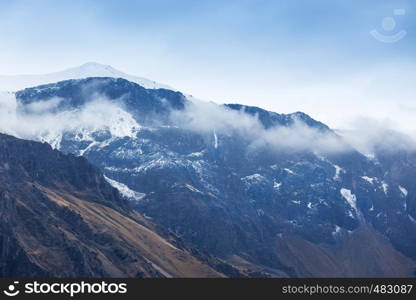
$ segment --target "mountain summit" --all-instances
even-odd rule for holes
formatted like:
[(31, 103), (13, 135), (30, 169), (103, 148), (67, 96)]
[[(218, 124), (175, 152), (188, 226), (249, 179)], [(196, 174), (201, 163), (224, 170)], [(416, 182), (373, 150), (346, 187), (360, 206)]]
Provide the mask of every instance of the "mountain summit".
[(166, 85), (144, 78), (130, 75), (120, 71), (108, 65), (101, 64), (94, 62), (89, 62), (79, 66), (67, 69), (62, 71), (38, 75), (14, 75), (10, 76), (0, 75), (0, 91), (15, 91), (30, 87), (72, 79), (81, 79), (91, 77), (102, 77), (123, 78), (149, 89), (156, 89), (163, 88), (173, 90), (174, 89)]

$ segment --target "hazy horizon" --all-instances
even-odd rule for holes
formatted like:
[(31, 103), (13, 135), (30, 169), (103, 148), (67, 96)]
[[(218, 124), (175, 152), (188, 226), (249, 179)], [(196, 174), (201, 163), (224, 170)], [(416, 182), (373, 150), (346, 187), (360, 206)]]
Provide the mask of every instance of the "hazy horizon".
[[(75, 1), (59, 3), (51, 1), (40, 1), (35, 4), (27, 1), (1, 1), (1, 41), (0, 75), (41, 74), (60, 71), (91, 61), (109, 65), (125, 73), (164, 83), (194, 97), (219, 103), (238, 103), (257, 106), (280, 113), (302, 111), (334, 128), (349, 128), (356, 118), (370, 118), (408, 132), (416, 131), (412, 121), (415, 110), (415, 30), (414, 5), (409, 1), (363, 1), (358, 5), (342, 1), (297, 1), (212, 1), (208, 3), (157, 1), (150, 3), (139, 1), (109, 1), (104, 4), (99, 1)], [(394, 43), (381, 41), (370, 34), (373, 29), (388, 38), (404, 30), (406, 34)]]

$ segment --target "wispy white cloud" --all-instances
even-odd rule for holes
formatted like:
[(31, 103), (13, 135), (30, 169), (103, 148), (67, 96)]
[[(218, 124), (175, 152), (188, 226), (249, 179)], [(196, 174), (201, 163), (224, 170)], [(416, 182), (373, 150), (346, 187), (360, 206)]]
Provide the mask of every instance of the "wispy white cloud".
[(30, 104), (23, 111), (17, 103), (14, 94), (4, 93), (0, 95), (0, 132), (7, 133), (24, 139), (43, 140), (58, 148), (60, 138), (64, 132), (85, 133), (89, 133), (101, 130), (107, 130), (114, 137), (133, 136), (140, 126), (129, 113), (124, 110), (122, 106), (114, 102), (101, 97), (95, 98), (84, 106), (76, 109), (72, 109), (56, 112), (54, 109), (64, 100), (59, 98), (54, 98)]
[(233, 135), (237, 135), (245, 139), (249, 144), (250, 149), (256, 149), (262, 147), (267, 147), (274, 149), (296, 151), (311, 151), (324, 153), (345, 151), (349, 149), (348, 147), (337, 135), (330, 131), (323, 131), (318, 128), (311, 127), (295, 117), (292, 124), (288, 126), (278, 126), (266, 129), (261, 123), (257, 116), (253, 116), (241, 111), (231, 110), (213, 103), (205, 102), (198, 102), (190, 104), (184, 111), (176, 111), (172, 116), (174, 121), (178, 126), (204, 134), (212, 134), (213, 132), (228, 136)]
[[(351, 150), (351, 146), (366, 155), (372, 154), (381, 149), (391, 151), (399, 149), (416, 150), (416, 135), (403, 133), (393, 121), (372, 119), (367, 117), (355, 118), (348, 125), (347, 129), (333, 131), (325, 131), (308, 126), (294, 116), (293, 123), (289, 126), (278, 126), (266, 129), (261, 123), (258, 118), (241, 111), (232, 110), (214, 103), (194, 100), (182, 111), (173, 111), (171, 117), (176, 126), (205, 135), (236, 136), (243, 138), (249, 146), (249, 150), (255, 150), (261, 148), (295, 151), (311, 151), (321, 153), (339, 153)], [(127, 136), (134, 137), (140, 126), (131, 114), (121, 105), (122, 101), (111, 101), (99, 95), (95, 95), (93, 99), (83, 106), (77, 109), (55, 110), (66, 99), (56, 98), (47, 99), (27, 105), (23, 110), (17, 103), (14, 94), (3, 92), (0, 96), (0, 131), (26, 139), (42, 140), (50, 143), (55, 147), (59, 147), (59, 142), (64, 132), (74, 132), (83, 135), (83, 139), (93, 139), (89, 134), (101, 130), (106, 130), (114, 137), (122, 137)]]
[(338, 131), (339, 134), (352, 146), (365, 155), (373, 155), (379, 151), (383, 151), (394, 152), (400, 150), (416, 151), (416, 135), (404, 132), (398, 129), (397, 123), (388, 119), (381, 120), (367, 117), (359, 117), (350, 121), (350, 125), (348, 129)]

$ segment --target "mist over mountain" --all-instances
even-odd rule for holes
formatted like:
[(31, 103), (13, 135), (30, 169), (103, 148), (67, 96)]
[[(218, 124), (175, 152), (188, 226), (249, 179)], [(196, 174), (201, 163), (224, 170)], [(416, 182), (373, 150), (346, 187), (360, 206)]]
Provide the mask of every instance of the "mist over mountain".
[(376, 128), (359, 128), (358, 134), (346, 134), (332, 129), (302, 112), (281, 114), (238, 104), (221, 105), (191, 99), (180, 92), (164, 88), (149, 88), (128, 79), (101, 76), (61, 81), (4, 94), (0, 106), (0, 130), (24, 138), (47, 142), (54, 148), (65, 153), (84, 157), (103, 172), (108, 182), (118, 189), (134, 210), (195, 247), (232, 265), (237, 269), (247, 269), (269, 276), (337, 276), (341, 277), (368, 276), (413, 276), (415, 271), (416, 249), (416, 185), (412, 180), (416, 174), (416, 155), (411, 138), (391, 130), (383, 132), (383, 125)]

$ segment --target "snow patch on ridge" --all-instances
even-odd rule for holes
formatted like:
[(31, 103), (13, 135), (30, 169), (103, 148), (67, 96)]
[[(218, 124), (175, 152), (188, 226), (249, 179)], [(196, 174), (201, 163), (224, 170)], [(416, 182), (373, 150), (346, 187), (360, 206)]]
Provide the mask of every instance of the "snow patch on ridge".
[(279, 189), (280, 191), (280, 188), (282, 184), (282, 183), (274, 181), (273, 186), (274, 189), (278, 191)]
[(217, 149), (218, 147), (218, 137), (215, 131), (215, 129), (213, 134), (214, 136), (214, 148)]
[(267, 179), (263, 176), (257, 173), (241, 178), (241, 180), (246, 184), (251, 184), (260, 182), (265, 180)]
[(197, 193), (203, 194), (203, 192), (193, 186), (189, 184), (185, 184), (185, 187), (191, 191)]
[(357, 200), (355, 195), (351, 193), (351, 190), (344, 188), (343, 187), (340, 191), (340, 192), (343, 197), (349, 204), (358, 215), (358, 210), (356, 204), (356, 202)]
[(104, 177), (107, 182), (119, 191), (121, 195), (131, 200), (138, 201), (142, 200), (145, 196), (145, 194), (144, 193), (140, 193), (130, 189), (127, 185), (111, 179), (105, 176)]
[(399, 189), (403, 196), (406, 197), (407, 197), (408, 193), (407, 189), (406, 189), (403, 187), (399, 185)]
[(382, 187), (385, 194), (386, 195), (387, 195), (389, 187), (389, 186), (384, 180), (382, 183)]
[(335, 169), (335, 174), (333, 178), (335, 180), (339, 180), (340, 178), (341, 171), (342, 172), (344, 172), (344, 169), (339, 166), (334, 164), (333, 166)]
[(288, 173), (292, 175), (295, 175), (295, 171), (294, 173), (291, 169), (285, 168), (283, 169)]
[(362, 176), (360, 177), (371, 184), (374, 184), (374, 180), (375, 182), (376, 178), (366, 176)]

